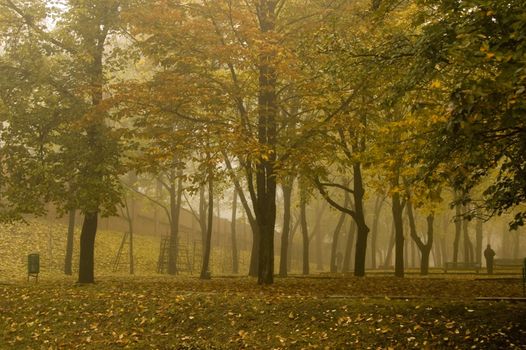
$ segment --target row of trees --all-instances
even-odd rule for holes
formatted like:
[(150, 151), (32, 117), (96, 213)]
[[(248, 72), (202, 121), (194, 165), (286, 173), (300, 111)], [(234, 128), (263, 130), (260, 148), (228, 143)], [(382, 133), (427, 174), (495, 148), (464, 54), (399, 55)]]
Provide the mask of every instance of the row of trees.
[[(236, 189), (254, 234), (251, 270), (261, 284), (273, 283), (277, 189), (283, 187), (284, 207), (281, 261), (286, 262), (286, 247), (290, 229), (291, 190), (295, 181), (301, 190), (301, 209), (315, 190), (333, 207), (352, 218), (356, 226), (355, 276), (364, 276), (369, 228), (365, 220), (364, 198), (376, 192), (390, 197), (395, 233), (395, 275), (404, 276), (404, 254), (403, 207), (411, 218), (416, 207), (427, 215), (427, 237), (421, 238), (410, 218), (411, 233), (426, 260), (431, 248), (435, 212), (447, 188), (454, 188), (456, 205), (474, 208), (463, 216), (500, 214), (509, 209), (520, 208), (512, 226), (522, 225), (525, 211), (521, 208), (525, 195), (524, 63), (524, 9), (520, 1), (373, 0), (353, 1), (224, 0), (218, 1), (74, 0), (50, 2), (42, 1), (0, 0), (0, 87), (0, 155), (1, 163), (0, 200), (2, 220), (13, 220), (26, 213), (41, 214), (49, 201), (65, 212), (78, 208), (84, 215), (81, 236), (79, 282), (93, 282), (93, 251), (99, 215), (115, 215), (122, 200), (122, 175), (132, 172), (151, 174), (170, 194), (171, 246), (177, 243), (178, 216), (184, 192), (207, 194), (207, 220), (201, 219), (205, 249), (209, 251), (215, 184), (227, 179)], [(201, 276), (207, 278), (206, 262)]]

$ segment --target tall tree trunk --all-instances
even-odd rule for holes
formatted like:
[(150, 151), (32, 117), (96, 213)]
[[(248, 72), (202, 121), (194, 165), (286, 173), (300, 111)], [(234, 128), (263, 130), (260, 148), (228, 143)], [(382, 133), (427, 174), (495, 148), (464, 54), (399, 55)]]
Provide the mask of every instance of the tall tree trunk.
[(133, 275), (135, 271), (134, 258), (134, 238), (133, 225), (131, 221), (130, 220), (129, 227), (129, 261), (130, 263), (129, 268), (129, 272), (132, 276)]
[(475, 258), (477, 263), (480, 264), (482, 263), (482, 256), (483, 236), (483, 222), (481, 219), (477, 219), (476, 224), (476, 249)]
[(453, 246), (453, 263), (457, 263), (459, 259), (458, 258), (459, 245), (461, 234), (462, 226), (461, 213), (461, 209), (460, 204), (456, 204), (455, 207), (455, 216), (454, 220), (455, 226), (455, 234)]
[(316, 211), (316, 219), (314, 227), (311, 234), (309, 236), (309, 241), (312, 241), (313, 238), (316, 238), (314, 248), (315, 248), (316, 256), (317, 270), (323, 270), (322, 253), (322, 243), (321, 222), (324, 212), (327, 207), (327, 202), (324, 201), (320, 209), (319, 202)]
[(288, 244), (287, 263), (287, 267), (288, 271), (290, 271), (292, 267), (292, 257), (294, 250), (293, 251), (294, 246), (293, 243), (295, 235), (297, 231), (297, 229), (300, 224), (300, 220), (298, 219), (297, 219), (294, 224), (291, 230)]
[[(161, 235), (162, 237), (163, 232), (159, 232), (160, 230), (159, 210), (159, 206), (155, 205), (153, 210), (155, 211), (153, 212), (154, 218), (154, 233), (157, 237), (157, 235)], [(162, 191), (162, 184), (158, 177), (155, 180), (155, 196), (156, 198), (160, 198)]]
[(395, 246), (395, 227), (394, 222), (391, 226), (391, 232), (386, 254), (383, 266), (386, 268), (392, 266), (392, 253)]
[(497, 251), (497, 255), (499, 255), (502, 257), (507, 257), (511, 256), (511, 247), (513, 243), (511, 240), (511, 235), (510, 235), (508, 230), (508, 226), (506, 222), (502, 222), (502, 230), (501, 239), (502, 245), (501, 243), (500, 255)]
[[(255, 217), (250, 206), (236, 174), (235, 173), (228, 155), (223, 151), (223, 155), (227, 169), (229, 170), (231, 177), (248, 220), (252, 233), (252, 242), (249, 269), (249, 276), (254, 277), (258, 277), (259, 249), (259, 228)], [(247, 170), (247, 182), (249, 183), (249, 189), (251, 196), (253, 205), (256, 202), (254, 190), (250, 188), (250, 184), (252, 183), (252, 172)], [(201, 231), (205, 232), (206, 230)], [(248, 168), (244, 169), (248, 170)]]
[(322, 271), (324, 270), (323, 257), (323, 234), (319, 225), (316, 225), (314, 229), (315, 244), (316, 262), (316, 267), (317, 271)]
[[(465, 217), (462, 221), (462, 227), (464, 243), (464, 259), (465, 261), (470, 263), (474, 261), (473, 246), (471, 240), (469, 236), (469, 222)], [(464, 213), (466, 213), (466, 207), (464, 207)]]
[(260, 244), (259, 227), (257, 227), (253, 232), (253, 236), (251, 250), (249, 270), (249, 276), (253, 277), (257, 277), (258, 275), (259, 267), (258, 269), (259, 264)]
[(278, 113), (276, 57), (277, 53), (273, 45), (273, 39), (269, 38), (275, 33), (276, 19), (276, 0), (258, 0), (257, 10), (260, 30), (263, 34), (269, 45), (264, 45), (259, 54), (258, 71), (259, 80), (258, 89), (258, 121), (257, 126), (259, 143), (263, 149), (269, 149), (273, 152), (261, 156), (256, 167), (256, 181), (257, 195), (252, 188), (251, 195), (254, 200), (254, 205), (259, 234), (259, 251), (258, 284), (272, 284), (274, 268), (274, 235), (276, 215), (276, 176), (275, 172), (277, 124), (276, 117)]
[(393, 193), (392, 203), (392, 207), (393, 221), (395, 233), (395, 277), (404, 277), (404, 243), (403, 220), (402, 216), (403, 208), (400, 197), (399, 193)]
[[(404, 237), (404, 265), (405, 269), (412, 267), (410, 266), (409, 265), (409, 256), (411, 252), (408, 248), (409, 248), (409, 243), (412, 243), (406, 238), (408, 237)], [(404, 232), (407, 232), (407, 224), (404, 220)]]
[(431, 214), (426, 217), (427, 223), (427, 240), (428, 240), (421, 250), (421, 275), (427, 275), (429, 272), (429, 257), (432, 247), (434, 231), (434, 216), (435, 215)]
[(280, 264), (279, 275), (282, 277), (287, 277), (287, 267), (289, 244), (289, 240), (291, 225), (291, 204), (293, 179), (286, 183), (282, 184), (283, 198), (284, 211), (283, 220), (283, 229), (281, 239)]
[(434, 247), (433, 251), (434, 257), (435, 267), (439, 267), (443, 266), (442, 256), (441, 247), (439, 243), (440, 240), (438, 240), (436, 245), (432, 246)]
[[(126, 220), (128, 224), (129, 242), (129, 273), (133, 275), (134, 273), (133, 242), (133, 220), (134, 204), (132, 201), (132, 208), (130, 208), (127, 200), (125, 197), (124, 201), (125, 201), (126, 216)], [(124, 238), (121, 245), (121, 247), (124, 243)]]
[(175, 184), (171, 184), (169, 193), (170, 201), (170, 233), (169, 240), (168, 263), (168, 274), (173, 275), (177, 274), (177, 248), (178, 228), (174, 220), (174, 214), (176, 210), (176, 191)]
[[(99, 206), (101, 202), (97, 202), (84, 212), (85, 215), (81, 232), (80, 242), (79, 283), (94, 283), (94, 261), (95, 239), (97, 231)], [(95, 38), (89, 46), (90, 58), (90, 65), (86, 68), (89, 75), (91, 105), (94, 109), (100, 105), (103, 101), (103, 89), (104, 81), (103, 58), (105, 44), (108, 32), (108, 26), (101, 23), (90, 29), (96, 33)], [(106, 127), (102, 118), (92, 118), (95, 120), (90, 122), (86, 128), (87, 148), (87, 157), (85, 166), (81, 170), (82, 176), (97, 185), (103, 181), (104, 177), (103, 171), (98, 165), (100, 162), (100, 157), (105, 154), (104, 149), (104, 131)], [(102, 193), (94, 193), (99, 196)]]
[(421, 253), (420, 272), (421, 275), (427, 275), (429, 272), (429, 257), (432, 246), (433, 240), (433, 234), (434, 214), (429, 214), (427, 217), (427, 241), (425, 244), (418, 235), (416, 231), (416, 227), (412, 204), (411, 202), (407, 202), (407, 215), (409, 220), (410, 232), (411, 237), (416, 244)]
[(303, 240), (303, 265), (302, 272), (304, 275), (308, 275), (310, 271), (309, 270), (309, 238), (307, 221), (306, 214), (306, 197), (303, 189), (301, 189), (300, 200), (300, 226), (302, 234)]
[(356, 229), (356, 224), (354, 220), (351, 220), (349, 227), (347, 238), (346, 247), (342, 269), (342, 273), (347, 273), (351, 271), (351, 266), (352, 254)]
[[(135, 203), (135, 198), (132, 193), (129, 203), (125, 197), (126, 208), (127, 212), (127, 216), (129, 235), (129, 272), (132, 276), (135, 272), (134, 257), (134, 223), (136, 211), (135, 213), (136, 206)], [(130, 172), (128, 175), (128, 181), (130, 186), (134, 189), (136, 188), (137, 176), (136, 172)]]
[(203, 255), (203, 260), (201, 272), (200, 277), (202, 279), (210, 279), (210, 273), (209, 266), (211, 250), (211, 239), (213, 226), (213, 203), (214, 199), (213, 190), (213, 178), (212, 173), (208, 173), (208, 195), (207, 224), (207, 228), (205, 240), (205, 247)]
[(97, 212), (89, 212), (85, 214), (83, 224), (81, 231), (80, 242), (79, 274), (78, 283), (94, 283), (94, 256), (95, 238), (97, 230), (98, 216)]
[(204, 252), (206, 244), (207, 222), (207, 205), (205, 195), (205, 186), (201, 185), (199, 189), (199, 222), (201, 234), (201, 239), (202, 251)]
[(231, 234), (232, 256), (232, 274), (238, 274), (239, 272), (238, 252), (236, 232), (236, 225), (237, 203), (237, 191), (238, 190), (234, 189), (232, 206), (231, 229)]
[(353, 166), (354, 198), (355, 212), (356, 214), (355, 219), (357, 226), (357, 233), (355, 259), (354, 275), (360, 277), (365, 276), (365, 266), (367, 247), (367, 240), (369, 229), (365, 221), (365, 217), (363, 199), (365, 192), (363, 186), (363, 182), (361, 172), (361, 164), (357, 161)]
[(371, 234), (371, 269), (377, 269), (376, 252), (377, 249), (376, 246), (378, 230), (378, 225), (382, 207), (385, 199), (378, 195), (375, 202), (374, 212), (374, 216)]
[(66, 248), (64, 271), (65, 275), (72, 275), (72, 261), (73, 253), (74, 237), (75, 221), (76, 209), (70, 209), (69, 211), (68, 224), (68, 228)]
[(413, 240), (410, 240), (410, 241), (411, 259), (410, 265), (412, 268), (416, 267), (416, 261), (417, 253), (415, 248), (415, 244)]
[(274, 235), (276, 214), (275, 199), (275, 179), (266, 179), (270, 182), (274, 182), (272, 186), (274, 189), (270, 191), (274, 193), (263, 200), (262, 198), (259, 202), (261, 208), (267, 208), (267, 210), (262, 210), (258, 213), (259, 239), (260, 243), (259, 250), (258, 277), (258, 284), (273, 284), (274, 262)]
[[(341, 212), (338, 222), (333, 233), (333, 237), (331, 247), (330, 273), (336, 273), (338, 269), (336, 256), (337, 254), (337, 250), (338, 246), (339, 236), (347, 214), (345, 212)], [(350, 198), (349, 194), (350, 193), (346, 192), (343, 206), (346, 207), (345, 208), (349, 206)]]
[(182, 170), (179, 169), (176, 176), (175, 170), (172, 170), (169, 177), (170, 179), (169, 189), (170, 203), (170, 214), (171, 218), (170, 223), (170, 236), (169, 245), (168, 268), (168, 274), (173, 275), (177, 274), (177, 260), (179, 241), (178, 243), (179, 235), (179, 220), (183, 187), (182, 189)]
[(441, 246), (442, 259), (443, 263), (447, 262), (449, 258), (447, 249), (448, 245), (446, 243), (446, 239), (444, 234), (439, 241)]

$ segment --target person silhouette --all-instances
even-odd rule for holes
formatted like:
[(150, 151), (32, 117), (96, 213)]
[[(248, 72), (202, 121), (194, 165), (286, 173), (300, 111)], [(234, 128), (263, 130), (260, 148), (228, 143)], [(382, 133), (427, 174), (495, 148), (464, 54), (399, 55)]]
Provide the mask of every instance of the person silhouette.
[(487, 247), (484, 252), (484, 256), (486, 261), (487, 273), (489, 274), (493, 274), (493, 270), (494, 256), (496, 255), (495, 251), (491, 248), (490, 244), (488, 244)]

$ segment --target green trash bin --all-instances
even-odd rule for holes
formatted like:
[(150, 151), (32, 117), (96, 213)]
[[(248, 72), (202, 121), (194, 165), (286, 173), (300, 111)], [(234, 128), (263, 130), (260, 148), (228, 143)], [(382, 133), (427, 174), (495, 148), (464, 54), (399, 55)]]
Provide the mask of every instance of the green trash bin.
[(28, 255), (28, 282), (30, 277), (34, 277), (38, 282), (38, 275), (40, 271), (40, 263), (39, 254), (35, 253)]

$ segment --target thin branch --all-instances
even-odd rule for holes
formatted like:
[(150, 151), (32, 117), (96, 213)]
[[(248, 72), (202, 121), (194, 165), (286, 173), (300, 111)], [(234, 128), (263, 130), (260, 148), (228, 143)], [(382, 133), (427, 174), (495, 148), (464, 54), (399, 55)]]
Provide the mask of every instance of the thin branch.
[(237, 191), (248, 218), (248, 219), (251, 224), (255, 222), (255, 216), (252, 212), (249, 205), (244, 192), (240, 185), (240, 184), (235, 174), (230, 160), (228, 156), (224, 150), (221, 150), (222, 154), (224, 158), (227, 168), (234, 183), (234, 185)]
[(352, 194), (354, 194), (354, 190), (351, 189), (341, 184), (335, 183), (331, 183), (319, 182), (320, 185), (324, 187), (333, 187), (341, 189)]
[(190, 209), (191, 213), (197, 221), (200, 221), (200, 219), (199, 217), (194, 210), (186, 194), (186, 192), (183, 192), (183, 195)]
[(51, 35), (36, 24), (32, 16), (27, 14), (21, 9), (14, 4), (11, 0), (4, 0), (4, 3), (0, 5), (8, 8), (12, 10), (24, 20), (25, 24), (36, 32), (45, 40), (72, 54), (76, 54), (77, 50), (50, 36)]
[(315, 178), (314, 183), (319, 192), (326, 201), (333, 207), (340, 211), (345, 213), (349, 215), (355, 220), (356, 220), (356, 213), (355, 211), (348, 208), (346, 208), (336, 202), (331, 198), (330, 197), (323, 186), (319, 181), (319, 179)]
[(154, 198), (138, 190), (127, 184), (123, 183), (124, 186), (135, 193), (139, 194), (140, 195), (162, 208), (165, 212), (170, 223), (171, 225), (172, 219), (170, 213), (170, 212), (166, 206), (162, 203)]
[(330, 121), (337, 115), (347, 108), (350, 104), (355, 96), (357, 90), (354, 90), (341, 104), (336, 110), (328, 114), (324, 119), (317, 123), (293, 143), (289, 149), (289, 151), (284, 153), (282, 157), (280, 157), (280, 161), (283, 161), (287, 159), (292, 155), (291, 150), (296, 149), (299, 145), (303, 143), (308, 139), (313, 136), (317, 133), (320, 127), (324, 125)]

